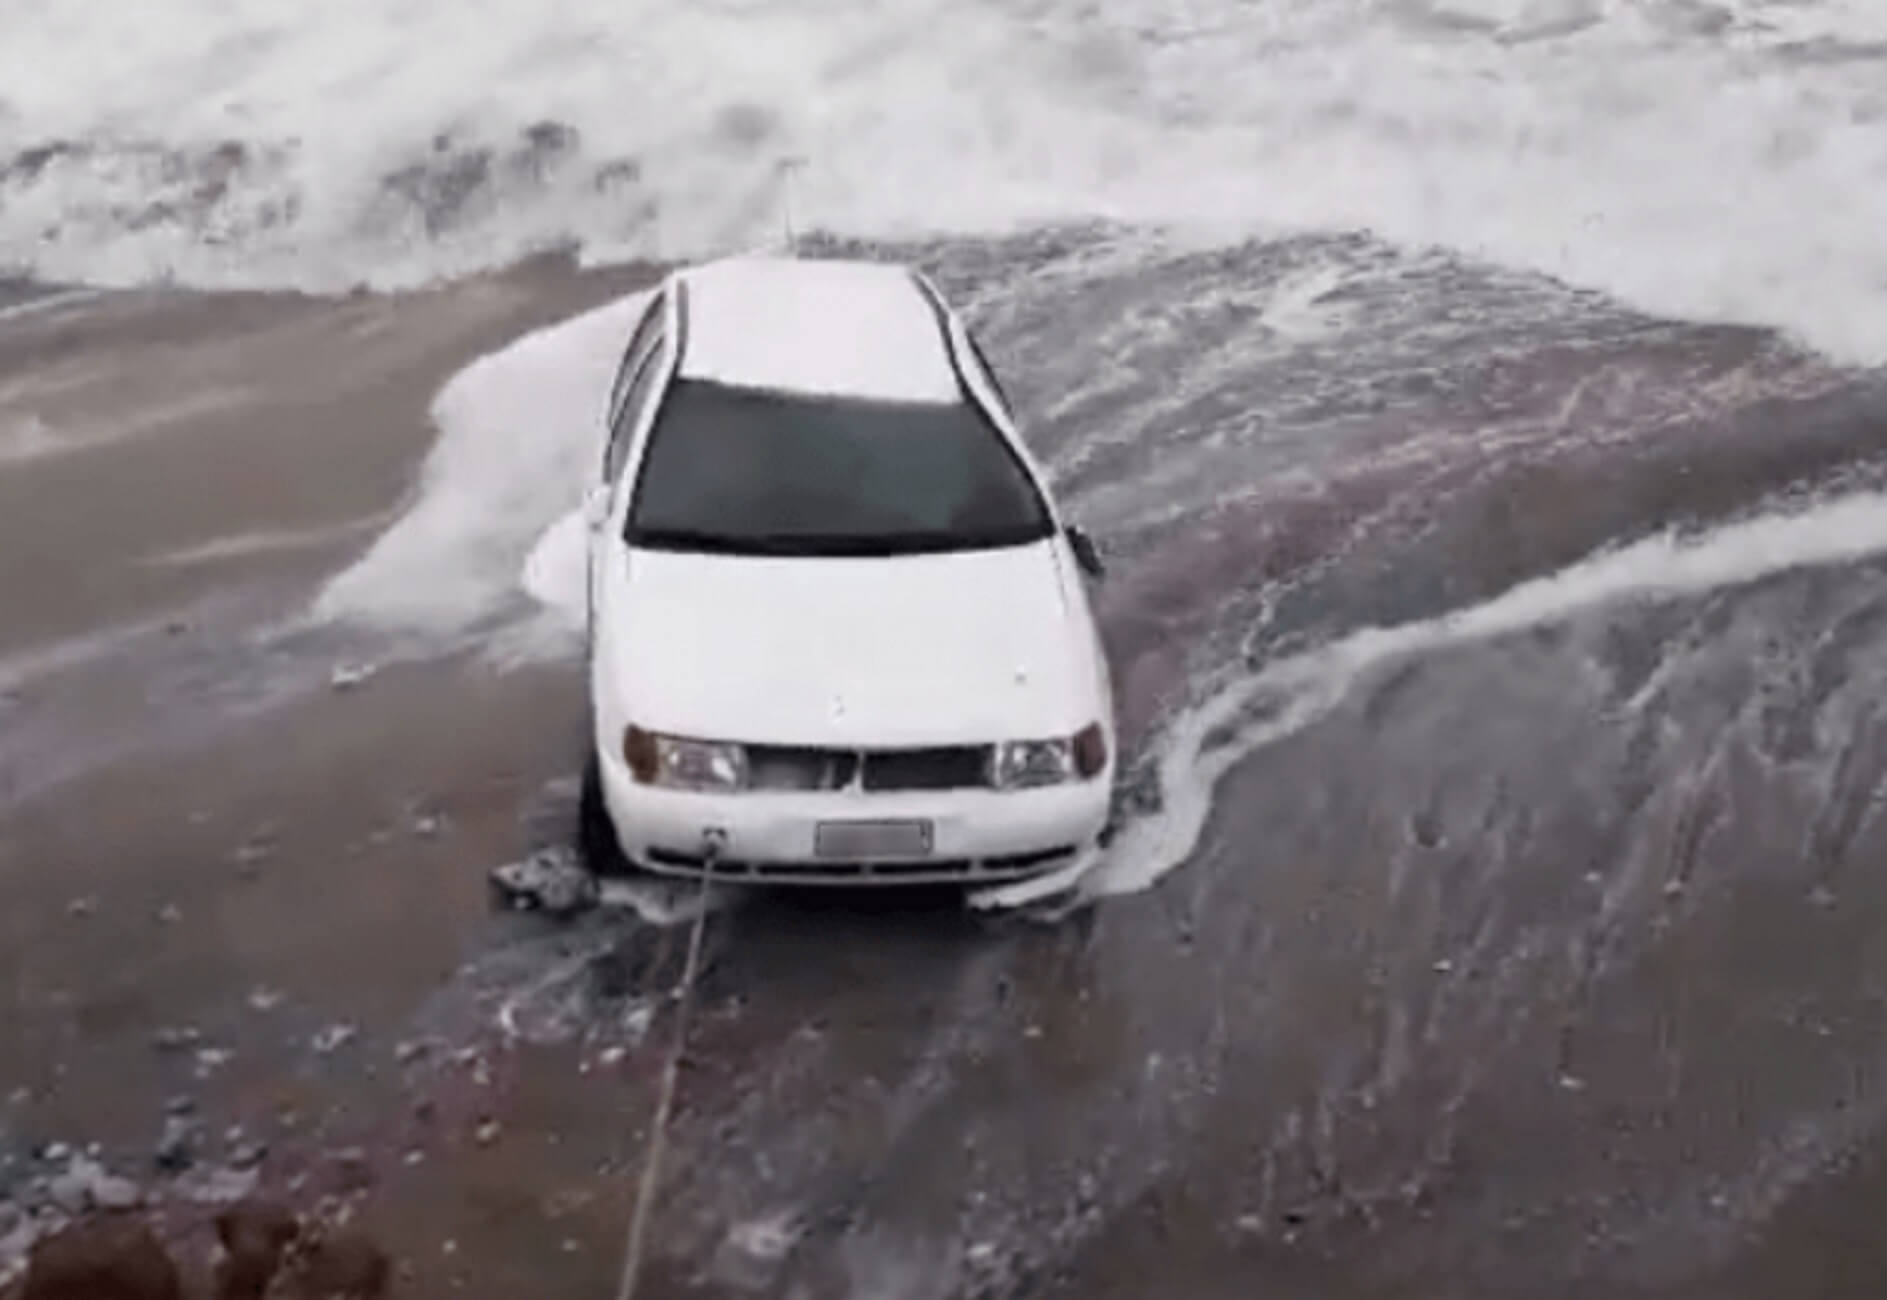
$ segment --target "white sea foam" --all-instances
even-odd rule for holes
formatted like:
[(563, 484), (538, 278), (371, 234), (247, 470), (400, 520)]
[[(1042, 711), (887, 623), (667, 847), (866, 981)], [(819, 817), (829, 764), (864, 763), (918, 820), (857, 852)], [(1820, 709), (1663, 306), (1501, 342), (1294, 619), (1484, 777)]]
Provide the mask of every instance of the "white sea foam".
[(123, 283), (171, 273), (193, 281), (317, 285), (409, 281), (574, 242), (594, 257), (685, 255), (755, 241), (781, 224), (780, 161), (802, 158), (792, 198), (799, 224), (869, 235), (1006, 229), (1038, 220), (1115, 218), (1192, 226), (1213, 238), (1279, 228), (1360, 228), (1563, 276), (1663, 313), (1781, 325), (1844, 359), (1887, 360), (1887, 7), (1868, 0), (1285, 0), (992, 1), (981, 5), (850, 0), (670, 4), (647, 0), (489, 0), (474, 22), (445, 0), (339, 0), (320, 6), (221, 0), (110, 8), (0, 0), (0, 164), (24, 159), (0, 186), (0, 259), (47, 277)]
[(542, 535), (576, 506), (601, 465), (605, 397), (643, 295), (634, 294), (573, 319), (539, 330), (469, 365), (445, 385), (432, 407), (440, 435), (426, 462), (414, 503), (359, 561), (332, 581), (316, 603), (316, 616), (369, 622), (383, 629), (450, 639), (478, 627), (516, 596), (528, 561), (530, 589), (554, 602), (574, 602), (574, 617), (581, 619), (583, 559), (580, 527), (576, 547), (532, 562), (533, 549)]
[(1212, 811), (1215, 784), (1236, 762), (1326, 717), (1364, 677), (1394, 661), (1548, 625), (1621, 601), (1666, 599), (1744, 584), (1797, 568), (1839, 564), (1887, 552), (1887, 494), (1867, 493), (1826, 502), (1798, 513), (1753, 518), (1693, 536), (1663, 535), (1596, 556), (1560, 572), (1524, 583), (1489, 601), (1432, 619), (1392, 627), (1362, 629), (1325, 646), (1284, 659), (1226, 685), (1173, 721), (1159, 747), (1157, 763), (1164, 805), (1158, 813), (1129, 823), (1105, 852), (1052, 877), (986, 892), (979, 900), (983, 906), (1016, 907), (1074, 889), (1089, 898), (1146, 890), (1191, 855)]

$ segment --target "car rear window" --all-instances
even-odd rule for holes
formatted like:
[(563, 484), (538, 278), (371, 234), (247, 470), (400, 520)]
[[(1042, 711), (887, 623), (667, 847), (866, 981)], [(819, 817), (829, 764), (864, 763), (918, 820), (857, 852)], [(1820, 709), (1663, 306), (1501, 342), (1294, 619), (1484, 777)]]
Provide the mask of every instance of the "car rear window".
[(1052, 533), (1050, 512), (1015, 452), (983, 415), (968, 404), (913, 404), (800, 395), (687, 380), (672, 384), (651, 433), (625, 532), (629, 544), (648, 548), (789, 555), (866, 555), (997, 548), (1039, 541)]

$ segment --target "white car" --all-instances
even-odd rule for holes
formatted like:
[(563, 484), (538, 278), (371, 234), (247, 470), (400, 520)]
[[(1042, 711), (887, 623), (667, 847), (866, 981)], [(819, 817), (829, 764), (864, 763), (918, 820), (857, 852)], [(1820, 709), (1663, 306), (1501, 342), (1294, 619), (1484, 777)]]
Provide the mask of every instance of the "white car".
[(853, 261), (742, 257), (671, 273), (635, 328), (610, 399), (602, 480), (589, 493), (589, 659), (594, 748), (584, 784), (584, 844), (594, 866), (745, 880), (797, 884), (981, 883), (1025, 878), (1065, 866), (1097, 840), (1107, 820), (1115, 757), (1110, 677), (1083, 581), (1101, 574), (1093, 542), (1062, 523), (976, 343), (933, 286), (908, 267)]

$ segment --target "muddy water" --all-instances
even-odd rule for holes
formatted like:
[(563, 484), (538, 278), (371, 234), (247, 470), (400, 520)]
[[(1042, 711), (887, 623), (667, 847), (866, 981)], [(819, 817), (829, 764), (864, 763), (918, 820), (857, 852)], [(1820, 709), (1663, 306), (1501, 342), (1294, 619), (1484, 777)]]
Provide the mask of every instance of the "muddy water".
[[(1881, 549), (1887, 377), (1831, 367), (1770, 333), (1656, 321), (1552, 283), (1342, 237), (1198, 249), (1127, 230), (908, 247), (967, 308), (1076, 517), (1103, 537), (1112, 573), (1097, 593), (1133, 752), (1122, 846), (1075, 913), (968, 913), (952, 899), (736, 898), (716, 913), (654, 1238), (650, 1295), (802, 1297), (1871, 1294), (1887, 1276), (1877, 1222), (1887, 936), (1879, 924), (1887, 741), (1877, 718), (1887, 627)], [(179, 685), (123, 753), (73, 681), (172, 681), (149, 640), (109, 644), (61, 689), (77, 601), (48, 599), (45, 635), (21, 638), (4, 839), (18, 1014), (0, 1069), (34, 1091), (7, 1123), (17, 1147), (55, 1136), (133, 1144), (174, 1079), (136, 1065), (153, 1024), (215, 1017), (244, 1064), (230, 1107), (279, 1122), (284, 1079), (318, 1136), (277, 1135), (288, 1162), (360, 1140), (386, 1171), (369, 1211), (415, 1270), (417, 1294), (607, 1294), (665, 1032), (681, 933), (620, 914), (567, 926), (482, 915), (482, 869), (567, 834), (582, 699), (571, 663), (512, 669), (343, 626), (271, 632), (359, 543), (339, 538), (307, 564), (251, 555), (239, 570), (264, 593), (216, 651), (309, 685), (230, 701)], [(125, 922), (104, 949), (59, 931), (68, 891), (116, 897), (131, 879), (153, 902), (186, 879), (222, 921), (174, 938)], [(239, 904), (196, 865), (270, 823), (281, 863)], [(327, 483), (303, 527), (379, 518), (402, 503), (383, 483)], [(426, 378), (400, 369), (417, 399), (364, 395), (416, 461)], [(481, 331), (554, 313), (447, 294), (427, 330), (486, 303)], [(289, 989), (293, 1036), (231, 1004), (264, 980)], [(318, 1058), (286, 1045), (336, 1019), (364, 1026), (357, 1048)], [(331, 664), (398, 659), (399, 668), (332, 693)], [(395, 338), (421, 331), (417, 305), (381, 306)], [(100, 998), (128, 970), (150, 972), (134, 1000)], [(416, 815), (447, 808), (449, 835), (413, 834)], [(267, 743), (289, 721), (310, 740), (289, 753)], [(569, 311), (610, 288), (560, 286)], [(164, 807), (175, 781), (202, 823)]]

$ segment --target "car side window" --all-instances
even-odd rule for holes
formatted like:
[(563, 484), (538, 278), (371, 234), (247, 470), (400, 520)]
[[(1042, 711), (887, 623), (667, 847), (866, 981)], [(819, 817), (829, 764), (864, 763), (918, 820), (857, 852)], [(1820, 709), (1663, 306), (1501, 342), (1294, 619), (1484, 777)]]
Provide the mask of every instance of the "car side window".
[(606, 419), (609, 436), (604, 472), (606, 480), (613, 480), (624, 454), (617, 444), (628, 435), (624, 414), (635, 380), (646, 368), (650, 358), (659, 355), (663, 338), (663, 300), (658, 296), (633, 333), (611, 393)]
[(658, 336), (663, 322), (664, 312), (662, 294), (654, 297), (632, 333), (611, 391), (608, 412), (609, 422), (613, 425), (620, 410), (625, 392), (637, 368), (641, 354)]
[(605, 480), (612, 483), (620, 476), (632, 444), (634, 430), (656, 380), (660, 374), (661, 350), (654, 347), (645, 354), (629, 383), (612, 429), (605, 467)]

